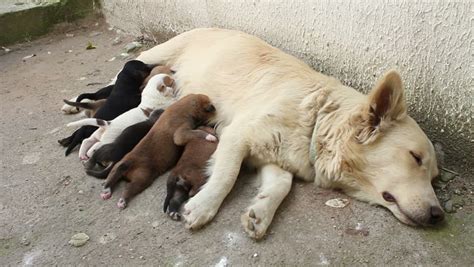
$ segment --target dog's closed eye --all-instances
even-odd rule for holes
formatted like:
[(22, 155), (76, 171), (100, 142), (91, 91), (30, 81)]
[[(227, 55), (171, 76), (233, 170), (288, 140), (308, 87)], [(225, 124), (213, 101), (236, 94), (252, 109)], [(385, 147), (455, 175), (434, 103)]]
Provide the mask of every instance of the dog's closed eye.
[(413, 157), (419, 167), (420, 166), (422, 165), (422, 159), (420, 155), (412, 151), (410, 151), (411, 156)]

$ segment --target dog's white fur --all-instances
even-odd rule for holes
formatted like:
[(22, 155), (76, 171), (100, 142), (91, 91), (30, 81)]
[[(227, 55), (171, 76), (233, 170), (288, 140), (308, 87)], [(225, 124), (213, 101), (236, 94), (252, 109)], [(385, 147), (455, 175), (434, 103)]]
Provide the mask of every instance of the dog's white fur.
[[(92, 156), (92, 154), (104, 144), (112, 143), (121, 133), (127, 127), (139, 122), (144, 121), (148, 118), (145, 114), (143, 110), (152, 110), (160, 108), (165, 108), (175, 101), (176, 93), (172, 86), (173, 80), (168, 74), (157, 74), (150, 79), (143, 91), (141, 95), (141, 101), (139, 106), (124, 113), (117, 117), (113, 120), (108, 122), (103, 122), (107, 125), (102, 126), (97, 123), (97, 119), (90, 118), (81, 120), (67, 124), (68, 127), (88, 125), (101, 127), (95, 131), (91, 136), (83, 141), (79, 152), (79, 156), (82, 161)], [(170, 79), (166, 82), (165, 84), (165, 79)]]
[[(385, 75), (367, 97), (331, 78), (316, 72), (299, 60), (269, 45), (256, 37), (237, 31), (218, 29), (197, 29), (182, 34), (141, 54), (137, 59), (150, 64), (167, 64), (177, 70), (176, 81), (182, 96), (192, 93), (201, 93), (209, 96), (217, 108), (217, 122), (220, 142), (211, 160), (210, 177), (203, 189), (185, 205), (184, 217), (188, 228), (197, 229), (211, 220), (217, 212), (222, 202), (233, 186), (243, 160), (247, 160), (261, 169), (262, 186), (254, 202), (241, 218), (244, 227), (251, 237), (260, 238), (264, 236), (278, 206), (290, 190), (293, 175), (324, 187), (341, 188), (347, 193), (361, 200), (387, 207), (401, 221), (410, 224), (426, 224), (432, 207), (440, 207), (430, 182), (438, 172), (433, 146), (416, 122), (407, 115), (403, 89), (399, 75), (393, 71)], [(386, 201), (381, 195), (386, 191), (395, 196), (396, 202)], [(419, 163), (411, 153), (416, 153), (420, 159)]]

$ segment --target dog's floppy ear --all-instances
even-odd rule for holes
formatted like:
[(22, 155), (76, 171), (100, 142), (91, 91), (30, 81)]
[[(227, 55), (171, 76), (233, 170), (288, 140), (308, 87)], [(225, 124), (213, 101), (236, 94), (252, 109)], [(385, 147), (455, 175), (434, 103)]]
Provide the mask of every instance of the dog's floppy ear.
[(392, 69), (383, 76), (369, 94), (368, 98), (368, 102), (362, 115), (362, 120), (361, 127), (357, 133), (356, 137), (359, 143), (369, 143), (375, 139), (383, 128), (389, 126), (390, 122), (404, 118), (407, 113), (406, 103), (401, 79), (399, 74)]
[(168, 76), (166, 76), (163, 78), (163, 82), (167, 87), (171, 87), (173, 85), (174, 81), (174, 79)]
[(386, 119), (393, 120), (402, 119), (406, 114), (407, 110), (403, 87), (400, 75), (396, 71), (392, 70), (383, 75), (383, 77), (372, 90), (369, 95), (369, 114), (370, 112), (372, 126), (377, 126), (381, 121)]

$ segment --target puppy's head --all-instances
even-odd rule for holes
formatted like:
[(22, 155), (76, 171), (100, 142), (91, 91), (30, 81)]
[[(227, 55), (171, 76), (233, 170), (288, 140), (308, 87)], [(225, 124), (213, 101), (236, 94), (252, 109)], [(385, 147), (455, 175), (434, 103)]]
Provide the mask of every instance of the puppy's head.
[(159, 74), (154, 76), (148, 81), (147, 85), (141, 94), (150, 98), (154, 98), (163, 97), (170, 98), (175, 96), (176, 92), (173, 86), (174, 84), (174, 79), (169, 76), (166, 74)]
[(190, 113), (191, 111), (193, 119), (200, 124), (204, 124), (208, 122), (213, 119), (216, 113), (216, 109), (208, 96), (201, 94), (191, 94), (184, 97), (179, 101), (181, 101), (189, 103), (189, 107), (191, 108)]
[(402, 222), (412, 225), (435, 225), (443, 220), (444, 214), (431, 184), (432, 179), (438, 175), (437, 161), (433, 145), (415, 121), (407, 115), (407, 111), (404, 93), (400, 76), (397, 72), (391, 71), (384, 76), (370, 93), (366, 104), (352, 119), (351, 123), (352, 133), (349, 140), (341, 147), (340, 160), (343, 171), (342, 187), (350, 194), (360, 199), (386, 207)]
[(151, 71), (156, 65), (154, 65), (146, 64), (140, 61), (136, 60), (133, 60), (126, 62), (122, 70), (119, 74), (118, 78), (125, 77), (126, 77), (135, 81), (136, 82), (141, 84), (144, 80), (150, 73)]
[(145, 79), (142, 84), (141, 89), (145, 88), (146, 85), (153, 76), (160, 74), (166, 74), (169, 76), (170, 76), (175, 73), (173, 72), (169, 66), (161, 65), (160, 65), (153, 67), (153, 68), (150, 73)]

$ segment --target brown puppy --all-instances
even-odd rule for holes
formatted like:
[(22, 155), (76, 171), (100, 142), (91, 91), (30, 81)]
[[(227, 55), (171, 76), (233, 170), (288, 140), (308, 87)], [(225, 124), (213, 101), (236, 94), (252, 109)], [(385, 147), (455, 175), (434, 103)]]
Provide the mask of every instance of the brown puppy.
[[(177, 164), (170, 173), (167, 183), (167, 195), (164, 202), (164, 212), (168, 212), (169, 216), (174, 220), (179, 220), (181, 216), (179, 210), (182, 204), (190, 197), (194, 196), (205, 183), (208, 177), (206, 170), (206, 166), (207, 162), (217, 148), (217, 142), (210, 142), (200, 138), (194, 138), (187, 143), (183, 153)], [(201, 126), (201, 127), (197, 128), (215, 136), (216, 134), (213, 128)]]
[(216, 111), (210, 100), (207, 96), (200, 94), (191, 94), (186, 96), (167, 108), (145, 137), (134, 148), (134, 149), (115, 165), (109, 174), (104, 184), (104, 188), (101, 194), (102, 199), (108, 199), (111, 195), (111, 189), (122, 177), (129, 182), (126, 186), (122, 195), (117, 204), (120, 209), (125, 208), (131, 198), (140, 193), (145, 189), (153, 182), (155, 178), (163, 174), (176, 164), (182, 152), (182, 146), (186, 145), (189, 141), (195, 138), (202, 138), (212, 142), (218, 141), (216, 137), (204, 131), (195, 129), (200, 125), (204, 124), (215, 115)]
[(162, 65), (158, 65), (151, 70), (150, 74), (146, 77), (144, 81), (140, 87), (140, 91), (144, 91), (143, 90), (150, 79), (154, 76), (158, 74), (167, 74), (171, 76), (175, 73), (173, 72), (169, 66)]

